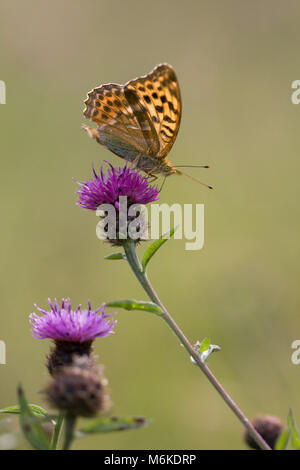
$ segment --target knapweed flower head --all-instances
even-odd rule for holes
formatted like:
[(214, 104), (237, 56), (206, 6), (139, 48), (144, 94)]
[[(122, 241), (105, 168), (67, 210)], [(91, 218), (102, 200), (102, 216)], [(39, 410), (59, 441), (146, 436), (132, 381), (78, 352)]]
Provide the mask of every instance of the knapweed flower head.
[(79, 196), (78, 205), (86, 209), (95, 210), (102, 204), (113, 204), (118, 211), (119, 209), (119, 196), (127, 196), (128, 205), (135, 204), (146, 204), (155, 201), (159, 199), (159, 191), (158, 187), (149, 185), (149, 177), (143, 176), (136, 170), (128, 167), (126, 162), (124, 167), (115, 168), (110, 164), (105, 176), (102, 164), (99, 175), (93, 167), (93, 177), (85, 182), (76, 182), (81, 186), (77, 192)]
[(30, 323), (32, 327), (32, 335), (37, 339), (42, 339), (49, 338), (55, 341), (78, 343), (84, 343), (93, 341), (96, 337), (105, 337), (111, 334), (117, 321), (111, 321), (107, 319), (113, 314), (105, 314), (105, 304), (93, 311), (90, 302), (88, 302), (88, 309), (82, 309), (80, 304), (76, 310), (72, 310), (70, 299), (62, 299), (61, 308), (55, 298), (54, 305), (49, 298), (50, 311), (47, 311), (35, 305), (36, 309), (42, 314), (41, 316), (36, 313), (30, 314)]

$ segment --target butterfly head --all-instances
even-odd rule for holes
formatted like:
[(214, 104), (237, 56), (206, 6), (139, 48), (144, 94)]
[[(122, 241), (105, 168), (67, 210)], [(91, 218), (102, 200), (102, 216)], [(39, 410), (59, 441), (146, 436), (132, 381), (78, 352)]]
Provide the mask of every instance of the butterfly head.
[(163, 163), (160, 169), (160, 171), (164, 176), (168, 176), (174, 174), (182, 174), (181, 172), (174, 167), (173, 167), (171, 163), (166, 159)]

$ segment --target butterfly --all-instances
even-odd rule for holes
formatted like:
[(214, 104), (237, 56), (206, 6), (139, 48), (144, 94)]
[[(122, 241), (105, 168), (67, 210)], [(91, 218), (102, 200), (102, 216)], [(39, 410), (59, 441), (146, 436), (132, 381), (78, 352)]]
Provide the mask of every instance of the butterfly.
[(118, 156), (131, 162), (136, 169), (142, 170), (149, 175), (161, 174), (165, 176), (182, 173), (171, 164), (167, 157), (174, 143), (179, 130), (182, 106), (179, 86), (176, 75), (171, 65), (164, 63), (158, 65), (148, 74), (129, 81), (124, 85), (109, 83), (96, 88), (89, 92), (85, 102), (84, 116), (97, 124), (96, 129), (85, 125), (83, 127), (91, 137)]

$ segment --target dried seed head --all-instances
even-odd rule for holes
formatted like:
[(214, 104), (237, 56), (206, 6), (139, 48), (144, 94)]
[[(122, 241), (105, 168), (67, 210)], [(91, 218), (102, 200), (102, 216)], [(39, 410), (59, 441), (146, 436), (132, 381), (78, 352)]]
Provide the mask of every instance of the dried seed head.
[(59, 372), (49, 384), (45, 390), (48, 401), (53, 407), (75, 416), (91, 416), (101, 411), (105, 411), (108, 409), (109, 399), (106, 389), (107, 381), (103, 377), (102, 372), (102, 368), (96, 365), (92, 357), (86, 356), (75, 356), (71, 365), (62, 367)]

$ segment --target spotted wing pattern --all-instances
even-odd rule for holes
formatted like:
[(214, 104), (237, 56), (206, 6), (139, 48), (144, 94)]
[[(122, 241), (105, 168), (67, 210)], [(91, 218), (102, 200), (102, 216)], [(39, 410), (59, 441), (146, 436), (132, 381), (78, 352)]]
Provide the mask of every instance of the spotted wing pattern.
[(132, 161), (141, 154), (145, 154), (148, 148), (141, 128), (138, 121), (133, 112), (124, 94), (124, 86), (113, 84), (108, 84), (94, 89), (88, 93), (88, 97), (85, 102), (86, 106), (84, 113), (85, 117), (95, 122), (98, 126), (96, 130), (85, 125), (85, 128), (91, 136), (96, 138), (97, 141), (121, 157)]
[(152, 161), (156, 159), (161, 160), (168, 154), (174, 142), (179, 129), (181, 114), (181, 103), (179, 87), (175, 74), (171, 66), (167, 64), (160, 64), (147, 75), (130, 81), (124, 85), (112, 84), (103, 85), (89, 92), (84, 113), (85, 117), (93, 121), (98, 125), (96, 129), (84, 126), (91, 136), (95, 137), (97, 141), (119, 156), (128, 160), (133, 161), (143, 156), (142, 165), (147, 165), (147, 155)]
[(159, 142), (160, 149), (155, 156), (153, 150), (150, 155), (160, 158), (167, 156), (176, 138), (179, 128), (181, 116), (181, 101), (179, 85), (173, 68), (167, 64), (160, 64), (154, 68), (154, 70), (147, 75), (130, 81), (125, 85), (125, 89), (133, 90), (138, 94), (141, 104), (146, 108), (155, 127)]

